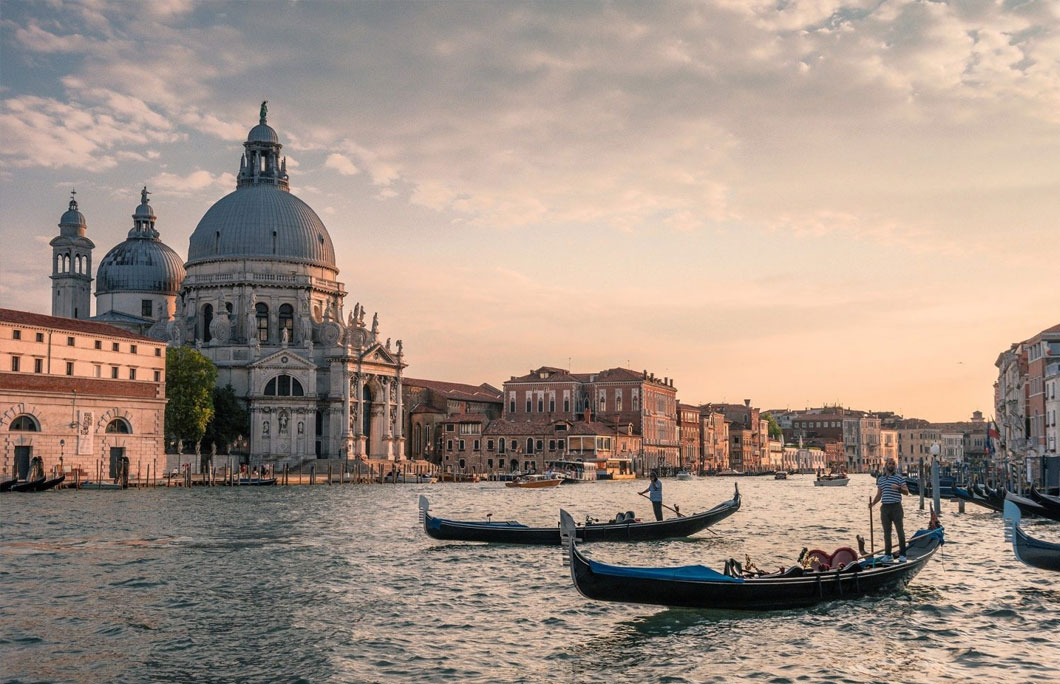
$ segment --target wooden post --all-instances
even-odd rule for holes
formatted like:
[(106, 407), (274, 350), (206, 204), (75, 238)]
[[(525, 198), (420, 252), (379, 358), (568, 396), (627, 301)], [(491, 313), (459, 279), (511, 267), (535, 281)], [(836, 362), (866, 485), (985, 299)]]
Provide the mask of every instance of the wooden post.
[(925, 504), (925, 493), (924, 470), (924, 461), (923, 457), (920, 457), (919, 462), (918, 478), (919, 496), (919, 506), (920, 510), (924, 510)]
[(299, 464), (298, 481), (299, 484), (303, 484), (302, 473), (302, 469), (303, 465), (301, 461)]
[(309, 484), (314, 486), (315, 482), (315, 464), (310, 464), (310, 479)]
[(332, 464), (329, 459), (328, 466), (328, 484), (331, 485), (332, 483)]

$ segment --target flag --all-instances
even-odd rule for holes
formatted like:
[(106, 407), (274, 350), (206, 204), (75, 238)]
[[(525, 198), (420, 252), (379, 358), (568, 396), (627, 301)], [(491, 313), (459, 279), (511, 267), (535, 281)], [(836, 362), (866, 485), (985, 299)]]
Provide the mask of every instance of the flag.
[(1000, 440), (1000, 435), (995, 423), (992, 419), (988, 424), (987, 429), (987, 435), (985, 443), (985, 451), (988, 458), (996, 454), (995, 440)]

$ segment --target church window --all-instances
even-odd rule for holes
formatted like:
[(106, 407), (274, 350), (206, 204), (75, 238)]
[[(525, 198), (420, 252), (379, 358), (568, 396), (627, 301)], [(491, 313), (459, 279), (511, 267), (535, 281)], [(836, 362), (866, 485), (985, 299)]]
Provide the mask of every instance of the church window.
[(210, 342), (212, 339), (212, 335), (210, 331), (210, 326), (212, 322), (213, 314), (213, 306), (209, 304), (206, 304), (203, 309), (203, 324), (202, 337), (204, 342)]
[(280, 306), (278, 314), (280, 332), (282, 340), (282, 331), (287, 330), (287, 339), (293, 342), (293, 307), (289, 304), (284, 304)]
[(129, 434), (131, 433), (131, 429), (127, 421), (120, 418), (116, 418), (108, 423), (105, 430), (108, 433)]
[(269, 380), (264, 389), (264, 395), (269, 396), (304, 396), (304, 390), (302, 385), (297, 379), (285, 374), (282, 374)]
[(255, 308), (257, 324), (257, 333), (258, 341), (262, 343), (267, 343), (269, 339), (268, 326), (268, 306), (263, 303), (257, 303)]
[(28, 415), (22, 415), (15, 418), (12, 422), (9, 429), (12, 431), (31, 431), (35, 432), (40, 431), (39, 426), (34, 418)]

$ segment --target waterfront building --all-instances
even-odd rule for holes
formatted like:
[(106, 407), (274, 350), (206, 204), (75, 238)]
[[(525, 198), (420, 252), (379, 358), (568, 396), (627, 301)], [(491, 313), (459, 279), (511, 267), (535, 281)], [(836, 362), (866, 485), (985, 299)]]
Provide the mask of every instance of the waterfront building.
[(881, 469), (882, 471), (882, 464), (886, 463), (888, 459), (895, 459), (896, 463), (898, 458), (898, 431), (893, 428), (880, 428), (880, 449)]
[(704, 404), (704, 408), (709, 411), (721, 413), (728, 423), (729, 443), (729, 468), (743, 472), (752, 472), (762, 469), (763, 460), (767, 457), (768, 443), (768, 423), (760, 419), (760, 409), (751, 406), (751, 399), (746, 399), (743, 404), (717, 403)]
[[(159, 241), (155, 215), (144, 187), (128, 238), (106, 254), (96, 275), (97, 318), (173, 345), (193, 345), (216, 365), (218, 386), (231, 385), (250, 411), (248, 450), (253, 461), (292, 465), (316, 458), (404, 459), (406, 418), (402, 388), (405, 360), (402, 341), (384, 337), (377, 313), (366, 323), (367, 309), (358, 303), (349, 311), (329, 231), (314, 210), (292, 193), (279, 135), (268, 123), (266, 104), (261, 104), (258, 124), (252, 127), (243, 146), (234, 191), (218, 200), (203, 216), (190, 237), (187, 260), (182, 266), (174, 251)], [(85, 220), (73, 199), (59, 222), (60, 235), (52, 241), (53, 313), (72, 318), (90, 317), (91, 251)]]
[(1046, 368), (1045, 375), (1045, 422), (1046, 454), (1054, 456), (1060, 454), (1060, 427), (1058, 427), (1058, 417), (1060, 417), (1060, 372), (1060, 360), (1049, 362)]
[(2, 473), (25, 477), (33, 457), (41, 457), (47, 473), (59, 468), (72, 479), (117, 478), (123, 459), (128, 459), (131, 475), (146, 474), (149, 465), (153, 475), (164, 468), (165, 343), (105, 324), (71, 317), (58, 317), (0, 308), (0, 438), (2, 442)]
[(728, 423), (726, 423), (724, 414), (713, 410), (705, 406), (700, 406), (701, 431), (701, 446), (702, 464), (701, 471), (716, 472), (730, 468)]
[(678, 467), (681, 446), (678, 433), (677, 391), (671, 378), (658, 378), (646, 371), (639, 372), (623, 368), (614, 368), (594, 373), (573, 373), (559, 368), (544, 366), (521, 376), (513, 376), (503, 384), (505, 418), (515, 420), (545, 416), (575, 420), (588, 409), (593, 420), (610, 425), (615, 429), (631, 423), (635, 433), (641, 437), (643, 453), (638, 455), (638, 470), (657, 468), (671, 470)]
[(1001, 449), (1004, 457), (1013, 461), (1021, 461), (1033, 451), (1038, 454), (1054, 455), (1056, 447), (1050, 449), (1048, 441), (1046, 378), (1054, 362), (1060, 358), (1060, 323), (1044, 330), (1024, 341), (1012, 344), (1009, 349), (1000, 353), (995, 363), (999, 373), (995, 393), (995, 413), (999, 430)]
[(698, 472), (702, 468), (701, 449), (701, 435), (700, 412), (699, 407), (678, 402), (678, 425), (680, 440), (680, 457), (678, 467), (693, 472)]
[(859, 411), (848, 411), (845, 415), (843, 421), (843, 438), (846, 462), (846, 466), (849, 472), (863, 472), (878, 471), (882, 469), (881, 448), (881, 418), (872, 414), (866, 414)]
[(475, 385), (431, 380), (404, 378), (402, 383), (403, 405), (406, 410), (405, 424), (406, 444), (406, 458), (438, 461), (439, 448), (442, 436), (439, 428), (442, 422), (451, 417), (462, 414), (483, 414), (492, 420), (500, 417), (503, 411), (503, 399), (501, 391), (486, 383)]

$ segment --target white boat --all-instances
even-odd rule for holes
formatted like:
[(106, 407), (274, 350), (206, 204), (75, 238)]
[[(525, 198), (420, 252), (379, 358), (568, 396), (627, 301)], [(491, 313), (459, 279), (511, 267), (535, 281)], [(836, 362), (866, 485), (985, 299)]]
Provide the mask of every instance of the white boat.
[(680, 470), (676, 475), (676, 479), (682, 481), (693, 480), (694, 476), (689, 472), (684, 470)]
[(821, 475), (815, 480), (814, 485), (817, 486), (846, 486), (849, 482), (849, 477), (844, 474), (838, 475)]

